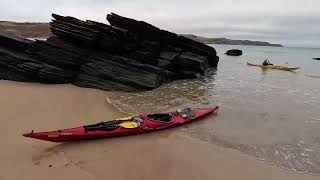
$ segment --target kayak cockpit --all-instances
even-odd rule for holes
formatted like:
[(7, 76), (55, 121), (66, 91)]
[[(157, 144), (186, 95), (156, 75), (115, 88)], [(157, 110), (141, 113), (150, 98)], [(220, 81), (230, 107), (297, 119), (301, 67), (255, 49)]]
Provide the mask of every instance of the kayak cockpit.
[(167, 123), (172, 121), (173, 119), (171, 114), (148, 114), (147, 117), (149, 120), (159, 121), (163, 122), (167, 122)]
[(147, 117), (149, 120), (158, 121), (162, 122), (169, 123), (173, 121), (173, 117), (176, 116), (180, 116), (180, 115), (185, 118), (190, 118), (194, 116), (195, 116), (195, 114), (192, 110), (191, 108), (185, 108), (187, 109), (179, 110), (175, 111), (171, 113), (167, 113), (151, 114), (147, 115)]

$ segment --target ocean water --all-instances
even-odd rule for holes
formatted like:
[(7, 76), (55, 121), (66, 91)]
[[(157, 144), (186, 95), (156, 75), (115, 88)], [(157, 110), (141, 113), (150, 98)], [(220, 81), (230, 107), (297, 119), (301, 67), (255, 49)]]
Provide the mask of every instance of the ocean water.
[[(312, 59), (314, 57), (320, 57), (320, 49), (272, 47), (217, 45), (212, 45), (217, 51), (220, 61), (217, 69), (209, 71), (206, 76), (197, 79), (176, 81), (151, 91), (138, 93), (129, 93), (109, 92), (108, 100), (124, 112), (137, 113), (173, 110), (178, 108), (189, 107), (205, 107), (219, 105), (220, 109), (218, 115), (199, 122), (178, 128), (177, 132), (184, 133), (200, 141), (225, 147), (235, 149), (270, 164), (300, 173), (319, 175), (320, 171), (320, 77), (320, 62)], [(260, 63), (265, 59), (269, 59), (275, 65), (298, 66), (302, 68), (294, 72), (275, 70), (265, 70), (258, 67), (247, 66), (245, 62)], [(228, 49), (238, 48), (243, 50), (243, 55), (238, 57), (231, 57), (224, 54)]]

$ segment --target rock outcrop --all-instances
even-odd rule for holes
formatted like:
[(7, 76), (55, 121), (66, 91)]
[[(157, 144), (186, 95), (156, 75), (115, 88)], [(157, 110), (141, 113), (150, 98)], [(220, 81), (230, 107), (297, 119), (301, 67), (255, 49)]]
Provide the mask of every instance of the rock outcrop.
[(320, 60), (320, 58), (312, 58), (315, 60)]
[(228, 50), (225, 54), (231, 56), (241, 56), (242, 54), (242, 50), (236, 49), (230, 49), (232, 50)]
[(219, 59), (214, 48), (187, 38), (158, 28), (143, 21), (139, 21), (124, 17), (112, 13), (107, 16), (110, 25), (88, 20), (82, 21), (73, 17), (52, 14), (53, 19), (50, 24), (50, 28), (53, 36), (44, 41), (31, 41), (17, 37), (5, 35), (0, 35), (0, 78), (9, 80), (46, 83), (71, 83), (83, 87), (97, 88), (107, 90), (137, 91), (154, 89), (164, 84), (178, 79), (193, 78), (203, 75), (208, 68), (217, 66)]

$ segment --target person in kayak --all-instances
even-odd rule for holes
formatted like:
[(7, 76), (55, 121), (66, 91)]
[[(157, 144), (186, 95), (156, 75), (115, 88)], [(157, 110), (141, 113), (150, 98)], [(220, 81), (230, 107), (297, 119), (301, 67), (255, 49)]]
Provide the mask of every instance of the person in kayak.
[(271, 64), (270, 62), (267, 58), (265, 61), (263, 61), (262, 65), (266, 66), (270, 65), (273, 66), (272, 62)]

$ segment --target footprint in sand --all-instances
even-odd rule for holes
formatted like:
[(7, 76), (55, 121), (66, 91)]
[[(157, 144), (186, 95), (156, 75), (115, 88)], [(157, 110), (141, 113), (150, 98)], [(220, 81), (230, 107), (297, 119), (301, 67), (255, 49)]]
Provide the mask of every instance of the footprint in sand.
[(34, 165), (40, 165), (42, 160), (45, 159), (47, 159), (55, 155), (58, 155), (59, 153), (60, 152), (56, 150), (55, 147), (51, 147), (51, 148), (44, 149), (44, 153), (37, 154), (33, 156), (32, 157), (32, 161)]

